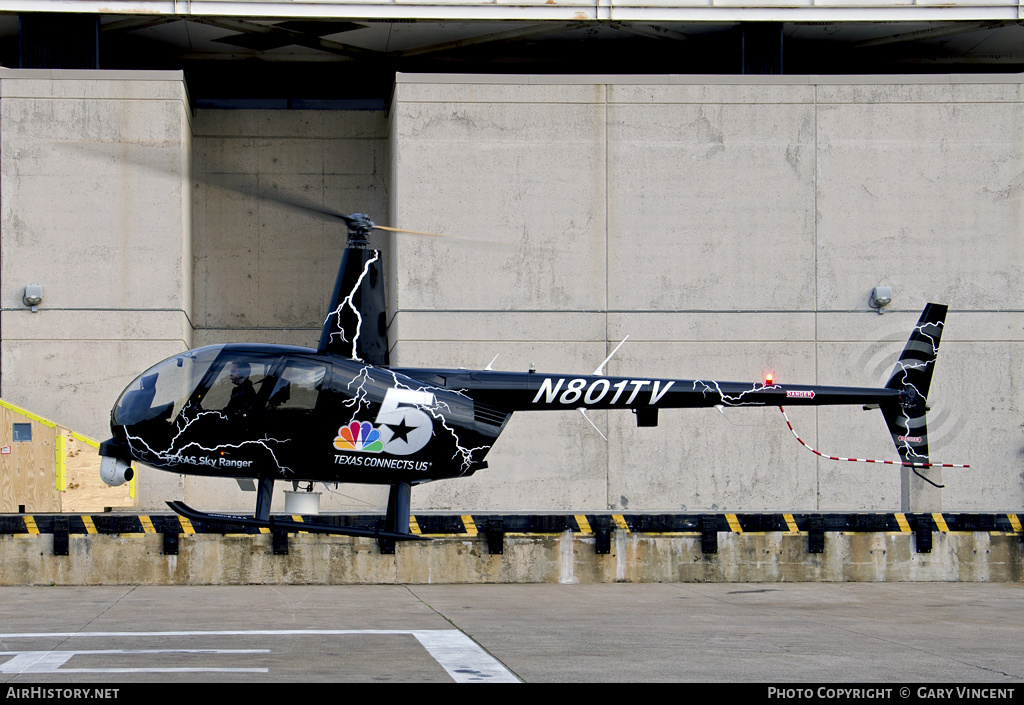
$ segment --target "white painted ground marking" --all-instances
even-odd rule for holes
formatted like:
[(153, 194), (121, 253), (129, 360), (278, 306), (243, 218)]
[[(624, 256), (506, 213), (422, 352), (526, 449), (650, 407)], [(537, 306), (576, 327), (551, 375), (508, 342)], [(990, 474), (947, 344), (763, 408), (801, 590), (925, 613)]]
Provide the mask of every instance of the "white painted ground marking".
[[(256, 630), (117, 632), (56, 632), (0, 633), (0, 639), (37, 638), (165, 637), (170, 636), (192, 637), (197, 636), (317, 636), (362, 635), (412, 635), (456, 682), (520, 682), (518, 678), (471, 639), (459, 630), (322, 630), (311, 629), (307, 630)], [(123, 653), (242, 653), (248, 650), (212, 650), (165, 649), (161, 650), (128, 650), (1, 652), (0, 654), (19, 654), (0, 666), (0, 673), (17, 672), (55, 672), (51, 671), (9, 671), (4, 669), (23, 655), (37, 654), (22, 660), (26, 667), (34, 663), (56, 663), (64, 654)], [(160, 672), (180, 670), (200, 671), (213, 669), (191, 668), (187, 669), (144, 669), (148, 672)], [(88, 669), (88, 672), (126, 672), (130, 669)], [(86, 672), (86, 669), (61, 669), (57, 672)], [(214, 669), (239, 671), (256, 670), (266, 673), (267, 669)], [(55, 668), (68, 660), (69, 656), (56, 664)], [(269, 651), (264, 649), (247, 652)]]
[(159, 654), (239, 654), (268, 653), (270, 649), (112, 649), (106, 650), (9, 651), (0, 651), (0, 656), (13, 655), (12, 658), (0, 665), (0, 674), (37, 673), (133, 673), (174, 672), (267, 672), (268, 668), (174, 667), (67, 668), (61, 668), (68, 660), (77, 655), (113, 654), (120, 655)]
[(520, 681), (498, 661), (487, 653), (475, 642), (459, 630), (418, 630), (411, 633), (449, 674), (458, 683), (474, 682), (516, 683)]

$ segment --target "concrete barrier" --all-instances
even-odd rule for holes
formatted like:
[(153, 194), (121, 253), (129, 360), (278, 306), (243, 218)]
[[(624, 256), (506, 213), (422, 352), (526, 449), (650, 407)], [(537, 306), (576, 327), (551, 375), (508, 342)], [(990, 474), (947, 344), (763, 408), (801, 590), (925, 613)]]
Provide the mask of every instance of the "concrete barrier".
[(716, 532), (717, 552), (708, 553), (699, 532), (651, 534), (612, 530), (607, 554), (599, 554), (597, 536), (569, 530), (546, 534), (504, 534), (498, 554), (486, 535), (442, 537), (431, 541), (399, 543), (393, 555), (381, 554), (374, 539), (293, 533), (284, 538), (268, 534), (173, 534), (173, 542), (163, 533), (68, 534), (66, 555), (53, 555), (62, 540), (59, 533), (0, 534), (0, 585), (111, 585), (372, 584), (689, 582), (867, 582), (918, 581), (1013, 582), (1022, 581), (1022, 534), (1015, 531), (936, 531), (929, 552), (919, 552), (918, 534), (906, 531), (826, 531), (821, 553), (809, 553), (810, 532)]

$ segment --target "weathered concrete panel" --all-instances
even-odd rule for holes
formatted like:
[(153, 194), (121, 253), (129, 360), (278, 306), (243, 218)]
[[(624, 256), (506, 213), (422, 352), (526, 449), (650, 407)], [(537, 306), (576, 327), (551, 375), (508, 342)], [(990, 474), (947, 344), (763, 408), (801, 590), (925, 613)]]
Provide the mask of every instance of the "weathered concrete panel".
[(633, 105), (664, 103), (674, 105), (688, 104), (703, 105), (728, 104), (764, 104), (769, 105), (792, 104), (812, 104), (814, 100), (814, 88), (805, 80), (801, 83), (799, 77), (774, 77), (779, 81), (753, 84), (748, 80), (741, 79), (732, 84), (719, 80), (726, 77), (715, 77), (714, 82), (668, 83), (663, 80), (651, 85), (617, 84), (608, 86), (609, 103), (619, 103)]
[(618, 341), (629, 335), (629, 345), (642, 341), (699, 341), (726, 345), (732, 342), (769, 341), (804, 342), (814, 340), (815, 317), (812, 313), (776, 311), (752, 313), (740, 311), (714, 311), (695, 312), (667, 310), (611, 312), (607, 314), (609, 341)]
[(227, 340), (280, 345), (294, 345), (315, 348), (318, 343), (321, 332), (321, 327), (267, 329), (267, 328), (224, 327), (220, 328), (210, 327), (195, 330), (193, 337), (194, 347), (222, 343)]
[[(69, 310), (53, 309), (44, 306), (34, 313), (27, 307), (0, 312), (0, 327), (5, 341), (26, 340), (44, 341), (82, 339), (104, 340), (109, 339), (137, 341), (146, 338), (166, 340), (177, 340), (184, 344), (191, 336), (191, 326), (185, 313), (180, 310), (154, 310), (144, 317), (140, 317), (137, 311), (122, 309)], [(44, 289), (45, 297), (49, 298), (49, 289)]]
[[(195, 121), (195, 218), (192, 225), (195, 248), (195, 326), (203, 342), (253, 342), (294, 330), (320, 330), (345, 241), (345, 229), (339, 220), (322, 218), (286, 202), (298, 202), (337, 212), (364, 211), (381, 224), (388, 221), (383, 143), (387, 125), (379, 112), (264, 111), (227, 111), (199, 110)], [(303, 332), (299, 338), (279, 342), (314, 345), (319, 336)]]
[[(4, 399), (98, 440), (110, 438), (110, 411), (124, 388), (139, 374), (157, 362), (188, 348), (179, 337), (162, 340), (107, 339), (89, 340), (4, 340), (0, 346), (3, 363), (3, 379)], [(105, 370), (101, 377), (96, 370)]]
[(287, 555), (273, 555), (271, 535), (181, 535), (178, 555), (163, 555), (161, 534), (71, 535), (68, 556), (52, 556), (52, 535), (0, 535), (0, 585), (84, 585), (397, 584), (575, 583), (797, 582), (882, 582), (915, 581), (1018, 582), (1023, 578), (1020, 534), (966, 532), (936, 533), (931, 553), (915, 553), (913, 533), (827, 533), (824, 554), (807, 553), (807, 535), (773, 532), (746, 534), (718, 532), (718, 553), (702, 554), (699, 535), (661, 536), (615, 532), (609, 555), (596, 555), (594, 538), (566, 532), (539, 536), (506, 536), (502, 555), (490, 555), (483, 537), (442, 539), (398, 544), (394, 555), (381, 555), (371, 539), (314, 535), (289, 535)]
[[(505, 354), (506, 344), (539, 340), (561, 341), (593, 340), (603, 335), (606, 315), (594, 312), (562, 312), (484, 311), (480, 312), (458, 311), (422, 311), (405, 309), (395, 313), (388, 332), (392, 340), (412, 343), (457, 341), (466, 343), (479, 342), (489, 345), (495, 352)], [(441, 356), (435, 365), (472, 367), (468, 364), (443, 357), (444, 352), (439, 350)], [(500, 363), (496, 363), (496, 369), (509, 369), (507, 360), (502, 359)], [(593, 361), (595, 367), (602, 358)]]
[(541, 81), (539, 76), (532, 76), (525, 80), (523, 76), (510, 76), (505, 80), (500, 76), (488, 76), (485, 81), (471, 80), (461, 83), (456, 76), (454, 81), (445, 76), (434, 76), (432, 80), (421, 80), (403, 81), (400, 85), (402, 103), (423, 103), (427, 104), (450, 103), (464, 104), (471, 103), (494, 104), (498, 103), (527, 104), (533, 103), (576, 104), (599, 103), (603, 101), (608, 87), (599, 82), (558, 81), (548, 85)]
[[(814, 308), (813, 108), (805, 105), (727, 105), (707, 104), (609, 106), (609, 307), (613, 309), (731, 309), (806, 310)], [(759, 280), (761, 287), (741, 287), (736, 280)]]
[(855, 309), (863, 306), (863, 293), (877, 284), (891, 284), (904, 302), (942, 301), (960, 309), (1021, 309), (1024, 305), (1024, 243), (1018, 234), (1024, 230), (1024, 139), (1019, 128), (1024, 118), (1024, 104), (1019, 100), (993, 102), (992, 87), (986, 85), (977, 102), (932, 102), (892, 93), (894, 86), (862, 102), (817, 107), (817, 250), (818, 302), (821, 309)]
[[(397, 85), (391, 138), (397, 143), (392, 170), (394, 219), (398, 226), (456, 236), (436, 242), (410, 238), (396, 239), (396, 309), (593, 310), (604, 306), (606, 176), (603, 150), (593, 148), (605, 138), (605, 112), (602, 103), (488, 103), (443, 101), (404, 103), (404, 85)], [(472, 277), (457, 274), (472, 271)]]
[(181, 71), (112, 70), (37, 69), (12, 69), (2, 68), (0, 72), (1, 83), (0, 96), (23, 98), (62, 98), (124, 101), (129, 100), (181, 100), (183, 75)]
[(1024, 99), (1024, 87), (1018, 77), (982, 76), (957, 76), (939, 75), (932, 77), (915, 75), (882, 80), (876, 76), (863, 77), (859, 80), (848, 80), (836, 81), (830, 78), (820, 77), (816, 87), (816, 101), (820, 104), (852, 104), (929, 103), (943, 104), (956, 103), (995, 103), (1018, 102)]
[[(631, 510), (720, 511), (748, 507), (753, 510), (815, 507), (817, 486), (814, 457), (798, 455), (799, 446), (789, 435), (777, 410), (725, 410), (724, 416), (712, 410), (669, 410), (660, 412), (658, 429), (637, 428), (633, 417), (628, 414), (610, 417), (609, 437), (620, 441), (610, 450), (609, 499), (611, 507)], [(802, 411), (801, 416), (808, 416), (811, 412)]]
[[(187, 99), (181, 73), (135, 72), (115, 75), (97, 72), (2, 71), (0, 75), (0, 238), (3, 317), (2, 392), (5, 398), (60, 423), (102, 439), (108, 437), (109, 410), (122, 388), (151, 363), (191, 345), (191, 154), (191, 132)], [(25, 284), (43, 284), (45, 296), (39, 313), (28, 313), (21, 299)]]

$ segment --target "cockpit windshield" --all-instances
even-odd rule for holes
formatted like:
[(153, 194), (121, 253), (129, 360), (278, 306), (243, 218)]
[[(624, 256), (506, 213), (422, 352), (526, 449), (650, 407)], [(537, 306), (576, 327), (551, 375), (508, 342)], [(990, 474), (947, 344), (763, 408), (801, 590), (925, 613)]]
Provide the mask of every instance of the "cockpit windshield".
[(161, 362), (146, 371), (127, 387), (118, 400), (113, 415), (113, 423), (120, 425), (129, 425), (153, 419), (172, 420), (176, 417), (206, 374), (224, 346), (216, 345), (185, 352)]

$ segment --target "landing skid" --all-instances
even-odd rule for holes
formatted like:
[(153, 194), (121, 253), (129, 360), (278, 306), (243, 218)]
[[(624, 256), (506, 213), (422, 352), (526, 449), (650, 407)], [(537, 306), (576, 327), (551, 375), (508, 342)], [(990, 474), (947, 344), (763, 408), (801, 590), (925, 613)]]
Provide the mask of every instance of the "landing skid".
[(413, 534), (394, 531), (339, 526), (309, 522), (302, 522), (276, 517), (256, 518), (249, 516), (241, 516), (209, 513), (198, 511), (179, 501), (167, 501), (168, 506), (177, 513), (189, 519), (206, 523), (250, 526), (290, 532), (303, 532), (354, 536), (395, 541), (400, 540), (430, 540), (424, 537)]

